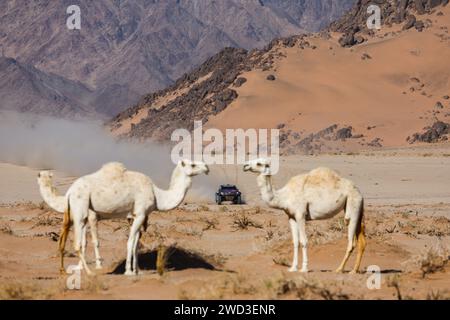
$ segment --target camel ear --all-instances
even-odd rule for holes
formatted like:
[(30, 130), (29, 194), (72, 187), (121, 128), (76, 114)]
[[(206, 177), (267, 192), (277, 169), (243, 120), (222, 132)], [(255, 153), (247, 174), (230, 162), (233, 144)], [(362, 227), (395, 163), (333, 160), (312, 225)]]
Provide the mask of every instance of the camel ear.
[(184, 160), (180, 160), (182, 161), (180, 162), (183, 168), (184, 167), (185, 167), (186, 164)]

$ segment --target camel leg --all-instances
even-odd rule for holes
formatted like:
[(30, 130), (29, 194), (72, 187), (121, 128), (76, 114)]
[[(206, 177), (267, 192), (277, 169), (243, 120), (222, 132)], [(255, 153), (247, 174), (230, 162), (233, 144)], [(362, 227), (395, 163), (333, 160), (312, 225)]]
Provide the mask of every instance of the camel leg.
[(134, 259), (133, 265), (137, 265), (137, 253), (132, 251), (137, 251), (137, 247), (134, 243), (138, 241), (139, 231), (145, 219), (145, 215), (141, 214), (136, 216), (130, 229), (130, 233), (129, 238), (127, 244), (127, 253), (126, 266), (125, 275), (136, 275), (138, 270), (136, 269), (132, 270), (131, 265), (133, 257)]
[(64, 265), (64, 260), (65, 246), (67, 241), (67, 237), (70, 229), (70, 211), (69, 209), (65, 211), (63, 219), (63, 224), (60, 235), (58, 246), (59, 244), (60, 262), (60, 271), (61, 275), (66, 273)]
[(75, 237), (74, 248), (78, 255), (80, 259), (80, 263), (88, 275), (92, 275), (93, 273), (89, 268), (86, 261), (84, 253), (85, 249), (86, 241), (86, 225), (87, 211), (86, 215), (76, 216), (74, 214), (74, 233)]
[(97, 227), (98, 221), (95, 212), (90, 210), (89, 213), (88, 219), (90, 226), (92, 241), (94, 248), (96, 263), (96, 269), (102, 269), (102, 265), (101, 258), (99, 250), (98, 231)]
[(299, 236), (298, 225), (295, 219), (291, 218), (289, 221), (291, 229), (292, 235), (294, 253), (293, 254), (293, 260), (292, 265), (289, 270), (289, 272), (294, 272), (298, 270), (298, 252)]
[(350, 221), (348, 228), (348, 243), (345, 255), (340, 265), (336, 270), (335, 272), (339, 272), (337, 273), (343, 272), (343, 271), (348, 260), (356, 244), (356, 240), (355, 237), (358, 220), (354, 218), (353, 217)]
[[(86, 238), (86, 233), (87, 231), (85, 225), (83, 228), (82, 235), (81, 248), (81, 252), (84, 257), (86, 256), (86, 243), (87, 239)], [(80, 269), (83, 269), (84, 267), (84, 265), (80, 258), (79, 264), (78, 265)]]
[(365, 250), (366, 245), (365, 234), (365, 227), (363, 222), (361, 220), (361, 222), (357, 229), (357, 244), (358, 250), (356, 259), (354, 267), (351, 273), (358, 273), (361, 262), (362, 257)]
[(299, 235), (300, 241), (302, 248), (302, 267), (301, 272), (308, 272), (308, 266), (307, 245), (307, 237), (305, 225), (305, 220), (304, 216), (301, 216), (296, 219), (297, 221)]
[(81, 229), (82, 229), (81, 234), (82, 232), (82, 239), (81, 248), (77, 250), (76, 250), (79, 256), (80, 260), (80, 267), (84, 269), (88, 275), (92, 275), (94, 274), (90, 269), (87, 264), (86, 257), (85, 259), (86, 243), (87, 243), (86, 238), (86, 224), (84, 224)]
[(138, 262), (137, 249), (141, 234), (139, 228), (139, 230), (136, 237), (135, 238), (133, 244), (133, 250), (132, 271), (133, 269), (136, 274), (138, 273)]

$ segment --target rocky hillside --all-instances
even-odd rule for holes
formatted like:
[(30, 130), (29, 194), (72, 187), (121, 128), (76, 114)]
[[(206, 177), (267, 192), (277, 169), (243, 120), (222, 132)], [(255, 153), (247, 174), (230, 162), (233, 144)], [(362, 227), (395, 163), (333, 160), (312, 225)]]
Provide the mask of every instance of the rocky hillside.
[(102, 117), (90, 108), (90, 103), (89, 99), (92, 99), (92, 93), (89, 89), (79, 82), (71, 81), (53, 74), (48, 74), (41, 71), (32, 66), (23, 64), (11, 58), (0, 57), (0, 111), (3, 110), (26, 112), (49, 115), (57, 117)]
[[(314, 30), (327, 24), (348, 9), (353, 0), (285, 0), (281, 1), (263, 0), (223, 0), (219, 1), (193, 0), (126, 0), (120, 1), (102, 0), (77, 2), (81, 9), (81, 30), (70, 31), (66, 27), (66, 8), (75, 3), (70, 0), (52, 1), (48, 0), (30, 1), (0, 1), (0, 48), (4, 55), (48, 73), (52, 73), (73, 81), (80, 81), (94, 93), (91, 107), (99, 114), (114, 115), (128, 106), (137, 102), (141, 96), (171, 84), (182, 75), (225, 47), (240, 47), (248, 49), (261, 47), (274, 38), (299, 33), (303, 30)], [(25, 108), (19, 104), (18, 109)]]
[[(450, 51), (449, 47), (450, 7), (444, 1), (435, 6), (433, 2), (420, 13), (412, 1), (406, 1), (405, 20), (389, 20), (392, 15), (383, 15), (382, 30), (368, 32), (363, 26), (362, 12), (366, 12), (368, 1), (358, 1), (354, 8), (343, 19), (332, 24), (328, 30), (316, 34), (292, 36), (274, 40), (263, 49), (247, 51), (228, 48), (222, 51), (191, 72), (182, 77), (172, 86), (144, 97), (137, 105), (119, 114), (111, 123), (111, 131), (118, 136), (167, 141), (173, 129), (184, 128), (192, 130), (194, 120), (202, 120), (206, 128), (277, 128), (281, 130), (281, 145), (284, 153), (306, 152), (311, 153), (405, 145), (412, 143), (445, 141), (449, 132), (450, 108), (449, 94), (450, 82)], [(397, 12), (401, 8), (389, 6), (383, 7), (383, 12)], [(350, 35), (354, 40), (363, 37), (361, 41), (344, 43), (343, 39)], [(423, 24), (411, 24), (412, 17)]]
[(439, 6), (444, 6), (448, 4), (449, 0), (358, 0), (351, 10), (339, 19), (335, 21), (330, 25), (329, 30), (344, 33), (339, 41), (342, 46), (350, 46), (364, 42), (369, 37), (374, 36), (374, 31), (367, 28), (367, 17), (368, 19), (367, 9), (369, 5), (374, 4), (378, 5), (381, 10), (381, 23), (385, 26), (389, 27), (396, 24), (400, 24), (404, 23), (402, 27), (405, 30), (414, 27), (421, 32), (425, 25), (423, 20), (417, 17), (429, 14), (435, 8)]

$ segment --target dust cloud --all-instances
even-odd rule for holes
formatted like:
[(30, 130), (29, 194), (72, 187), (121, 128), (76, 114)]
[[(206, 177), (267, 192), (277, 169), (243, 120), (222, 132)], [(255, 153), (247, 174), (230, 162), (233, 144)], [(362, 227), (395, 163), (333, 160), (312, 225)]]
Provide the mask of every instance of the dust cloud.
[[(56, 170), (72, 176), (79, 176), (91, 173), (97, 170), (105, 163), (112, 161), (122, 162), (130, 170), (138, 171), (148, 175), (162, 188), (167, 188), (174, 165), (170, 157), (171, 147), (151, 142), (139, 143), (115, 139), (101, 122), (85, 120), (68, 120), (32, 115), (7, 112), (0, 112), (0, 161), (45, 170)], [(218, 183), (217, 179), (210, 176), (194, 177), (192, 190), (188, 193), (187, 201), (212, 201), (214, 193)]]

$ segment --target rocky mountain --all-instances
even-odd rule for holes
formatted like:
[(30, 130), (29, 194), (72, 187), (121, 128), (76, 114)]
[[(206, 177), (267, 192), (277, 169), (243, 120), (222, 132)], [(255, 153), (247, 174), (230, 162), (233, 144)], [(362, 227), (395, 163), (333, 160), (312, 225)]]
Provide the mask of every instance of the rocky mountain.
[(351, 0), (333, 1), (334, 0), (322, 1), (314, 1), (300, 0), (296, 1), (282, 0), (263, 0), (262, 3), (266, 6), (271, 8), (272, 10), (293, 23), (298, 24), (300, 28), (309, 31), (318, 31), (328, 26), (330, 22), (332, 22), (338, 19), (354, 5), (355, 1)]
[(0, 110), (4, 110), (35, 113), (49, 115), (57, 117), (100, 117), (90, 107), (92, 93), (89, 89), (79, 82), (68, 80), (57, 75), (44, 73), (32, 66), (23, 64), (11, 58), (0, 57)]
[(368, 6), (372, 4), (378, 5), (381, 10), (381, 21), (383, 25), (390, 26), (406, 22), (403, 26), (404, 30), (414, 27), (420, 32), (425, 27), (424, 22), (416, 17), (421, 15), (428, 14), (435, 8), (439, 6), (444, 6), (448, 4), (449, 0), (379, 0), (375, 1), (371, 0), (358, 0), (351, 10), (339, 19), (330, 24), (329, 30), (344, 33), (339, 42), (343, 46), (350, 46), (364, 42), (367, 37), (373, 36), (374, 31), (368, 29), (367, 24), (368, 15), (367, 10)]
[[(35, 1), (17, 0), (0, 2), (0, 47), (3, 55), (14, 59), (25, 65), (33, 66), (45, 73), (53, 73), (72, 81), (80, 81), (94, 93), (90, 107), (98, 114), (112, 115), (137, 102), (142, 95), (170, 85), (179, 77), (225, 47), (241, 47), (247, 49), (261, 47), (274, 38), (316, 30), (342, 14), (354, 0), (245, 0), (194, 0), (113, 0), (81, 1), (63, 0), (59, 1), (41, 0)], [(79, 5), (81, 12), (81, 30), (69, 30), (66, 26), (66, 9), (73, 4)]]
[[(173, 130), (180, 128), (193, 129), (194, 120), (202, 120), (205, 128), (231, 129), (236, 128), (277, 128), (281, 130), (281, 146), (284, 153), (298, 153), (334, 152), (347, 149), (376, 148), (383, 146), (399, 146), (411, 143), (446, 141), (449, 131), (450, 103), (449, 96), (450, 70), (447, 65), (450, 60), (450, 8), (445, 1), (424, 6), (424, 11), (418, 11), (417, 2), (382, 2), (382, 29), (369, 31), (364, 26), (368, 17), (367, 8), (369, 1), (359, 0), (349, 13), (325, 30), (315, 34), (303, 34), (275, 39), (262, 49), (249, 50), (227, 48), (206, 61), (196, 69), (180, 78), (170, 87), (145, 96), (139, 103), (116, 116), (110, 124), (112, 133), (122, 137), (168, 141)], [(405, 19), (393, 19), (397, 12)], [(418, 24), (411, 24), (412, 15)], [(353, 41), (345, 42), (349, 37)]]

